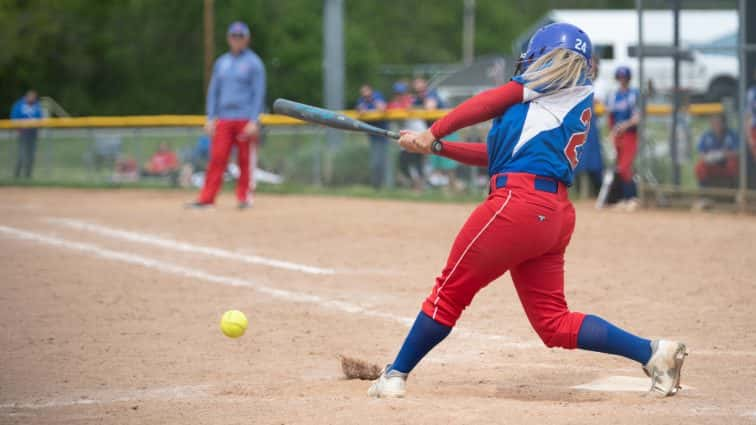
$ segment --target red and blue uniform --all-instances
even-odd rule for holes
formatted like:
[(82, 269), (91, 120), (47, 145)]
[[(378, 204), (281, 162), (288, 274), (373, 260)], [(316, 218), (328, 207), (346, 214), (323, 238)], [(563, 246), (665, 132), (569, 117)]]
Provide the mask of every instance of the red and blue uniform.
[(723, 126), (721, 134), (717, 134), (714, 130), (709, 130), (702, 134), (698, 146), (699, 159), (695, 167), (695, 173), (700, 185), (703, 187), (716, 186), (717, 180), (722, 185), (735, 185), (739, 170), (739, 142), (737, 134), (733, 131)]
[[(490, 195), (471, 214), (456, 237), (446, 262), (395, 360), (387, 370), (405, 374), (410, 372), (425, 354), (446, 337), (479, 290), (509, 271), (527, 317), (544, 344), (550, 347), (579, 348), (624, 356), (645, 364), (651, 356), (650, 341), (631, 334), (596, 316), (570, 311), (564, 293), (564, 255), (575, 226), (575, 211), (567, 195), (589, 127), (592, 114), (593, 90), (588, 80), (583, 85), (541, 93), (526, 87), (518, 76), (513, 81), (469, 99), (433, 125), (430, 130), (437, 140), (462, 128), (491, 119), (495, 119), (486, 143), (459, 143), (443, 141), (441, 155), (469, 165), (489, 167)], [(542, 31), (551, 28), (553, 42), (544, 44), (572, 50), (591, 42), (582, 31), (568, 24), (553, 24), (543, 28), (533, 37), (529, 49), (541, 54), (548, 50), (539, 47), (531, 49)]]
[[(423, 305), (423, 312), (444, 325), (452, 326), (478, 291), (506, 272), (510, 271), (522, 303), (531, 323), (546, 345), (574, 348), (583, 314), (568, 311), (563, 290), (563, 256), (574, 227), (575, 214), (567, 195), (567, 188), (572, 182), (574, 168), (579, 160), (580, 150), (585, 141), (592, 112), (593, 92), (590, 84), (544, 94), (526, 88), (518, 81), (513, 81), (486, 95), (481, 104), (491, 102), (485, 109), (496, 115), (486, 143), (484, 160), (482, 151), (477, 166), (486, 161), (491, 179), (491, 192), (486, 201), (473, 212), (455, 241), (446, 265), (436, 281), (436, 286)], [(480, 98), (437, 122), (430, 130), (438, 138), (458, 129), (457, 119), (475, 111)], [(469, 144), (444, 142), (443, 155), (466, 162), (470, 161), (455, 154), (457, 150), (466, 148)]]
[[(617, 172), (625, 185), (624, 194), (625, 198), (635, 197), (633, 179), (633, 165), (638, 149), (637, 126), (632, 126), (625, 131), (615, 136), (614, 141), (617, 155), (616, 164)], [(634, 88), (629, 88), (624, 90), (621, 89), (610, 95), (607, 101), (607, 109), (609, 113), (609, 124), (612, 129), (617, 125), (631, 120), (639, 111), (639, 91)]]
[[(244, 130), (249, 122), (259, 122), (259, 116), (263, 111), (266, 89), (266, 76), (264, 64), (258, 55), (247, 48), (237, 53), (228, 52), (218, 58), (215, 62), (207, 93), (206, 110), (208, 120), (216, 120), (204, 186), (199, 195), (198, 204), (213, 204), (223, 182), (223, 178), (232, 149), (236, 147), (238, 164), (240, 173), (237, 184), (236, 196), (240, 203), (249, 201), (250, 187), (254, 188), (253, 173), (256, 160), (258, 136), (250, 137), (244, 134)], [(249, 36), (249, 28), (241, 22), (233, 22), (229, 28), (228, 35), (237, 33)]]

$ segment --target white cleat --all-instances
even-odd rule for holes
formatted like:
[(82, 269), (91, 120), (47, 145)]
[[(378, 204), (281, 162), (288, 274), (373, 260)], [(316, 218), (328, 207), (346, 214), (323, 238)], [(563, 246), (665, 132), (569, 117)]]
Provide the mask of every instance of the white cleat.
[(624, 204), (624, 211), (629, 212), (635, 212), (640, 209), (640, 201), (636, 198), (632, 198), (630, 199), (625, 201)]
[(652, 355), (648, 362), (643, 368), (644, 372), (652, 379), (652, 384), (649, 392), (658, 394), (664, 396), (672, 396), (676, 394), (681, 387), (680, 382), (681, 370), (687, 353), (685, 344), (679, 342), (664, 340), (656, 340), (651, 343), (652, 351)]
[(387, 371), (391, 365), (387, 365), (381, 373), (380, 377), (374, 381), (368, 391), (368, 396), (378, 398), (401, 398), (405, 396), (406, 392), (406, 384), (407, 374), (393, 370)]

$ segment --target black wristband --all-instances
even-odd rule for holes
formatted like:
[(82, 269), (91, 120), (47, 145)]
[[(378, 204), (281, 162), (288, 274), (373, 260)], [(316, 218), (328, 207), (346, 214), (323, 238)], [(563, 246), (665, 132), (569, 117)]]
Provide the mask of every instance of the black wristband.
[(443, 148), (443, 143), (439, 140), (434, 140), (431, 145), (431, 151), (435, 154), (439, 154), (442, 152)]

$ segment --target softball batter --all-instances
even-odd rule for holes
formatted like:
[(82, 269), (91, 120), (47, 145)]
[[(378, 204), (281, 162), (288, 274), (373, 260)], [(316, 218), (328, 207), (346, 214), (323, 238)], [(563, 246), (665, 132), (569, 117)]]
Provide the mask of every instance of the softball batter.
[[(407, 376), (427, 353), (447, 336), (476, 293), (509, 270), (528, 319), (547, 347), (577, 348), (622, 356), (640, 363), (651, 380), (651, 390), (664, 395), (674, 395), (679, 389), (680, 374), (686, 351), (685, 344), (664, 340), (650, 341), (627, 332), (597, 316), (569, 311), (564, 294), (564, 254), (574, 228), (575, 213), (567, 192), (585, 140), (592, 113), (593, 93), (590, 77), (591, 41), (583, 31), (571, 24), (555, 23), (543, 27), (534, 34), (512, 81), (500, 87), (480, 94), (463, 103), (425, 132), (403, 131), (399, 144), (411, 152), (438, 154), (473, 166), (488, 166), (490, 178), (490, 196), (472, 212), (454, 242), (448, 260), (393, 363), (389, 364), (367, 393), (376, 397), (401, 397), (405, 395)], [(446, 142), (439, 139), (459, 129), (494, 118), (486, 144)]]

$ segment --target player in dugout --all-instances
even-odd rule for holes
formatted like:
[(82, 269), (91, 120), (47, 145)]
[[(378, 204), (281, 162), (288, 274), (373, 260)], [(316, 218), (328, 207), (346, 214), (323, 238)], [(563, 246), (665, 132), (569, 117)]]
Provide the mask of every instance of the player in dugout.
[(695, 168), (695, 173), (701, 187), (736, 187), (739, 171), (739, 140), (735, 132), (727, 127), (727, 121), (724, 114), (718, 114), (711, 117), (710, 122), (710, 129), (702, 134), (698, 146), (699, 159)]

